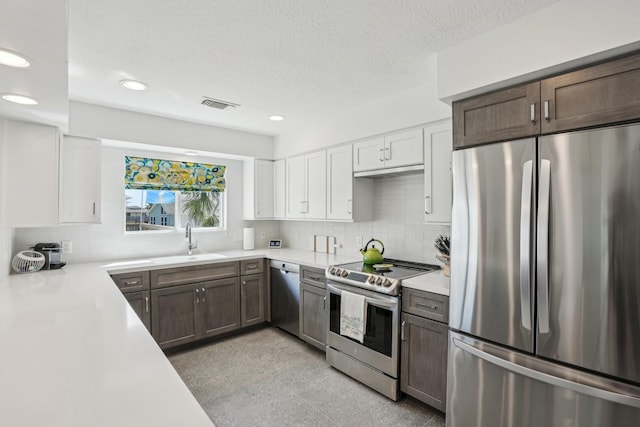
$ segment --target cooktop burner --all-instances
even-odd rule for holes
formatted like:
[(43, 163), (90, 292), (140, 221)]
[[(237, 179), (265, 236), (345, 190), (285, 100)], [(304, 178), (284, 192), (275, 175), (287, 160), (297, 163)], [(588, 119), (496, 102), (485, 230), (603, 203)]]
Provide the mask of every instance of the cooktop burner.
[(401, 280), (440, 269), (439, 265), (428, 264), (384, 258), (383, 263), (371, 265), (360, 262), (356, 262), (331, 266), (327, 270), (327, 279), (342, 283), (392, 295), (399, 295)]

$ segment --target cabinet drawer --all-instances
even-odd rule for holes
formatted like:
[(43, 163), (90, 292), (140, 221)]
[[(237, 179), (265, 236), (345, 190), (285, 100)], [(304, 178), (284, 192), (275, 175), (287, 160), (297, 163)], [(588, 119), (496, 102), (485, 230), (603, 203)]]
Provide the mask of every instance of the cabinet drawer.
[(155, 289), (184, 284), (200, 282), (239, 276), (239, 272), (240, 262), (227, 262), (221, 263), (180, 267), (156, 270), (152, 270), (150, 274), (151, 284), (151, 288)]
[(259, 258), (261, 259), (242, 260), (240, 266), (241, 275), (245, 275), (261, 273), (264, 271), (264, 258)]
[(123, 293), (133, 292), (147, 290), (150, 288), (150, 280), (148, 271), (142, 272), (115, 274), (110, 275), (114, 281)]
[(448, 323), (448, 297), (441, 295), (423, 291), (408, 288), (404, 288), (402, 298), (402, 311), (444, 323)]
[(305, 266), (301, 266), (301, 282), (325, 289), (326, 285), (325, 270), (323, 269)]

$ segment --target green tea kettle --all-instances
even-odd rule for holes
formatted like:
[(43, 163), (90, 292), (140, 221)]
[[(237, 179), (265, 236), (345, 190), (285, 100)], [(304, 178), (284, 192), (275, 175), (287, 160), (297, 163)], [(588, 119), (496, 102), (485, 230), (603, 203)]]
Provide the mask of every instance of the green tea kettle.
[[(384, 244), (379, 240), (372, 238), (365, 246), (364, 248), (359, 251), (363, 254), (363, 263), (369, 265), (378, 264), (383, 262)], [(379, 251), (372, 242), (377, 242), (382, 246), (382, 251)], [(368, 248), (369, 244), (373, 244), (371, 248)]]

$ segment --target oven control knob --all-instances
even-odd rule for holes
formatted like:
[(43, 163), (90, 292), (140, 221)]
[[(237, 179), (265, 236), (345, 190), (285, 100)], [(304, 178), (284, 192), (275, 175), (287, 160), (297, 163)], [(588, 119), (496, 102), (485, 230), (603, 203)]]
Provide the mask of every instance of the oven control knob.
[(338, 268), (338, 269), (335, 270), (334, 274), (338, 276), (340, 276), (340, 275), (342, 271), (342, 270)]
[(329, 274), (334, 275), (335, 273), (335, 268), (333, 267), (331, 267), (329, 271)]
[(347, 270), (343, 270), (340, 275), (342, 276), (340, 277), (346, 278), (348, 276), (348, 272)]
[(388, 278), (386, 278), (383, 283), (384, 288), (385, 287), (389, 287), (392, 283)]
[(381, 277), (379, 277), (376, 281), (376, 285), (378, 285), (378, 286), (382, 284), (383, 281)]
[(375, 282), (376, 278), (374, 276), (370, 276), (368, 280), (368, 283), (373, 284), (371, 285), (375, 284)]

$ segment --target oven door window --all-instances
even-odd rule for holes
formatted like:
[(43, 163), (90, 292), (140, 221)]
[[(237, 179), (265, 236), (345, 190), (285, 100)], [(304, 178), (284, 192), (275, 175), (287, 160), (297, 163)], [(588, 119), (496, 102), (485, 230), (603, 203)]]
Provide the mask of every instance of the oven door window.
[[(341, 336), (363, 346), (372, 350), (390, 357), (392, 356), (393, 320), (393, 312), (387, 308), (379, 307), (368, 302), (367, 310), (366, 328), (363, 343), (361, 343), (348, 337)], [(340, 335), (340, 296), (330, 292), (330, 330), (334, 333)]]

